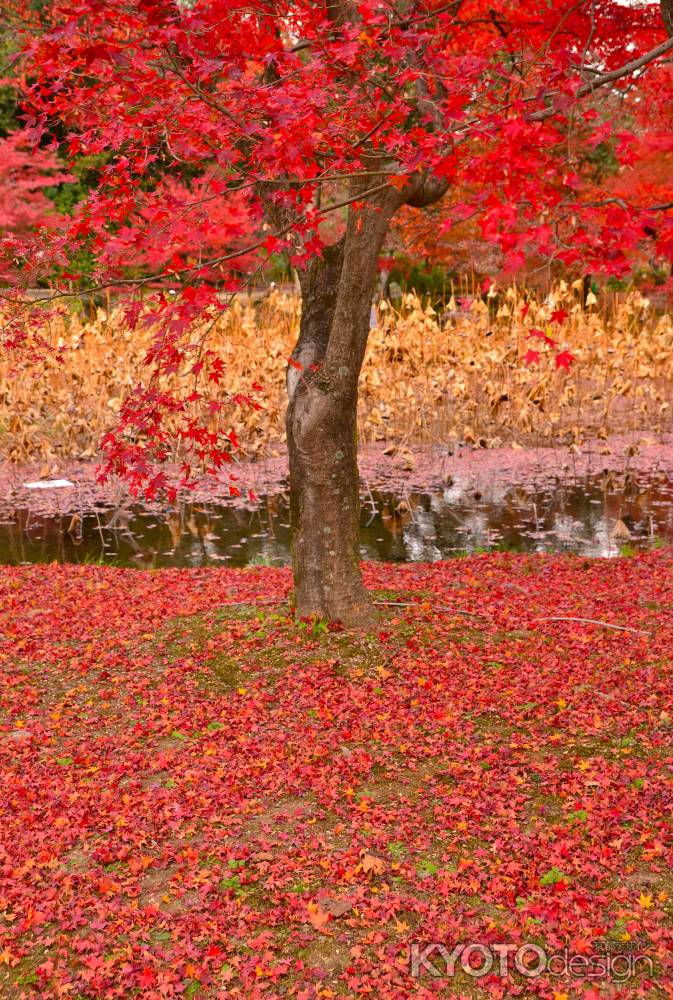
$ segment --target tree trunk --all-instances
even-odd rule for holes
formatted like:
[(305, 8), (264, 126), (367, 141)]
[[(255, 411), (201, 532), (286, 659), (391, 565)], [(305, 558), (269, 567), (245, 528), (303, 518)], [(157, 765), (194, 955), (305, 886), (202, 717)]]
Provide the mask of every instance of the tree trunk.
[(343, 622), (347, 626), (365, 626), (373, 620), (371, 605), (361, 579), (359, 545), (359, 516), (360, 512), (356, 433), (357, 395), (333, 390), (317, 376), (304, 389), (295, 392), (288, 407), (287, 426), (291, 492), (291, 517), (293, 544), (293, 563), (297, 612), (299, 616), (313, 615)]
[(660, 7), (664, 24), (669, 35), (673, 35), (673, 0), (661, 0)]
[[(444, 183), (418, 177), (402, 194), (392, 187), (349, 213), (346, 233), (338, 243), (327, 248), (300, 273), (302, 292), (302, 314), (299, 338), (293, 352), (287, 379), (289, 400), (286, 421), (290, 476), (290, 499), (296, 614), (338, 620), (348, 627), (366, 627), (375, 620), (374, 608), (361, 579), (359, 543), (359, 482), (357, 458), (357, 414), (358, 382), (368, 339), (372, 301), (378, 277), (378, 259), (392, 215), (403, 202), (421, 205), (438, 199), (446, 188)], [(365, 179), (352, 189), (355, 195), (368, 184)]]
[(343, 267), (344, 239), (334, 246), (326, 248), (322, 258), (315, 258), (301, 275), (302, 295), (302, 314), (299, 338), (291, 358), (302, 369), (288, 368), (289, 401), (286, 422), (290, 475), (291, 518), (296, 605), (299, 616), (314, 615), (332, 620), (337, 619), (350, 626), (365, 626), (373, 620), (372, 608), (361, 579), (359, 547), (359, 485), (357, 461), (357, 378), (333, 383), (327, 376), (323, 366), (333, 324)]

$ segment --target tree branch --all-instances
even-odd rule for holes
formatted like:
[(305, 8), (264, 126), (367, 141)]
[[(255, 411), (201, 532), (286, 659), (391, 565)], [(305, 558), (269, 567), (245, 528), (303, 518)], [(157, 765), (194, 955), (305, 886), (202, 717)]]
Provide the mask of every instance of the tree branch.
[(637, 58), (612, 71), (598, 76), (581, 87), (576, 94), (577, 97), (582, 97), (592, 93), (594, 89), (616, 81), (626, 76), (631, 75), (639, 69), (652, 62), (667, 52), (673, 49), (673, 37), (667, 41)]
[[(673, 49), (673, 36), (665, 42), (637, 58), (612, 71), (597, 76), (589, 82), (580, 86), (575, 95), (575, 99), (580, 99), (592, 93), (601, 87), (633, 74)], [(533, 122), (542, 121), (557, 114), (557, 108), (551, 107), (531, 114), (526, 121)]]
[[(85, 297), (114, 287), (143, 287), (149, 283), (169, 277), (183, 275), (200, 271), (244, 256), (262, 247), (270, 235), (279, 238), (287, 234), (297, 224), (294, 219), (290, 224), (275, 232), (266, 235), (255, 242), (238, 250), (185, 267), (166, 269), (141, 278), (122, 278), (99, 284), (88, 289), (66, 292), (58, 291), (44, 297), (40, 302), (48, 302), (60, 299)], [(387, 181), (350, 197), (317, 210), (316, 214), (321, 216), (350, 205), (357, 201), (364, 201), (373, 195), (391, 187)], [(10, 301), (12, 297), (0, 291), (0, 300), (4, 299)], [(20, 304), (29, 304), (30, 300), (20, 299)]]

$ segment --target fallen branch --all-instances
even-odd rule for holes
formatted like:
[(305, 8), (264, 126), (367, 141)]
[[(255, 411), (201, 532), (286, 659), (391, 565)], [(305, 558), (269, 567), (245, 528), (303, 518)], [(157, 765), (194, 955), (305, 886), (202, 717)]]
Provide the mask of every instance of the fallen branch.
[[(422, 602), (406, 602), (384, 601), (374, 601), (375, 606), (384, 607), (418, 607), (422, 606)], [(468, 616), (481, 617), (485, 617), (483, 614), (469, 611), (441, 606), (434, 606), (433, 611), (440, 611)]]
[(578, 617), (574, 617), (554, 616), (534, 619), (535, 622), (552, 621), (578, 622), (597, 625), (616, 630), (631, 632), (642, 635), (650, 635), (650, 632), (645, 631), (626, 626), (622, 626), (599, 620), (590, 619)]
[(219, 603), (216, 608), (227, 607), (252, 606), (263, 605), (283, 605), (289, 600), (286, 598), (279, 599), (275, 598), (262, 599), (264, 598), (252, 598), (248, 600), (228, 602)]

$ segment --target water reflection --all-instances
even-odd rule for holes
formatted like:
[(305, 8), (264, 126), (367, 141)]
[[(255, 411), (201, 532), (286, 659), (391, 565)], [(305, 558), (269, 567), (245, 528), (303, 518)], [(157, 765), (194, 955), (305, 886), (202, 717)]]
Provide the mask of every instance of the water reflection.
[[(663, 473), (644, 475), (606, 473), (586, 478), (529, 485), (494, 485), (477, 489), (464, 482), (449, 482), (435, 492), (398, 495), (369, 491), (363, 496), (361, 534), (363, 558), (388, 561), (433, 561), (465, 552), (503, 548), (520, 551), (572, 551), (591, 556), (615, 556), (625, 544), (638, 547), (673, 539), (673, 477)], [(10, 564), (47, 561), (76, 562), (101, 561), (135, 567), (283, 565), (289, 561), (288, 495), (286, 491), (263, 498), (256, 510), (206, 503), (187, 503), (159, 514), (136, 505), (115, 509), (100, 507), (67, 514), (37, 515), (20, 504), (0, 516), (0, 562)]]

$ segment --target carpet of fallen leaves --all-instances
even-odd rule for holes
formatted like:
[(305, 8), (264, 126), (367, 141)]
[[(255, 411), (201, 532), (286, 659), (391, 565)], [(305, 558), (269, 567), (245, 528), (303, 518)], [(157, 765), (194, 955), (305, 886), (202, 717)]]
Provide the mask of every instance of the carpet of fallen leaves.
[[(673, 841), (673, 551), (610, 561), (497, 554), (423, 566), (368, 565), (366, 581), (385, 605), (376, 633), (363, 639), (316, 623), (295, 623), (288, 614), (289, 573), (273, 569), (139, 572), (91, 566), (26, 566), (0, 569), (0, 775), (0, 996), (12, 998), (317, 997), (518, 997), (673, 997)], [(411, 977), (408, 958), (413, 942), (535, 944), (587, 956), (607, 949), (650, 956), (654, 970), (623, 984), (579, 976), (471, 976), (458, 963), (454, 978)], [(576, 621), (544, 620), (561, 617), (595, 619), (633, 631)]]

